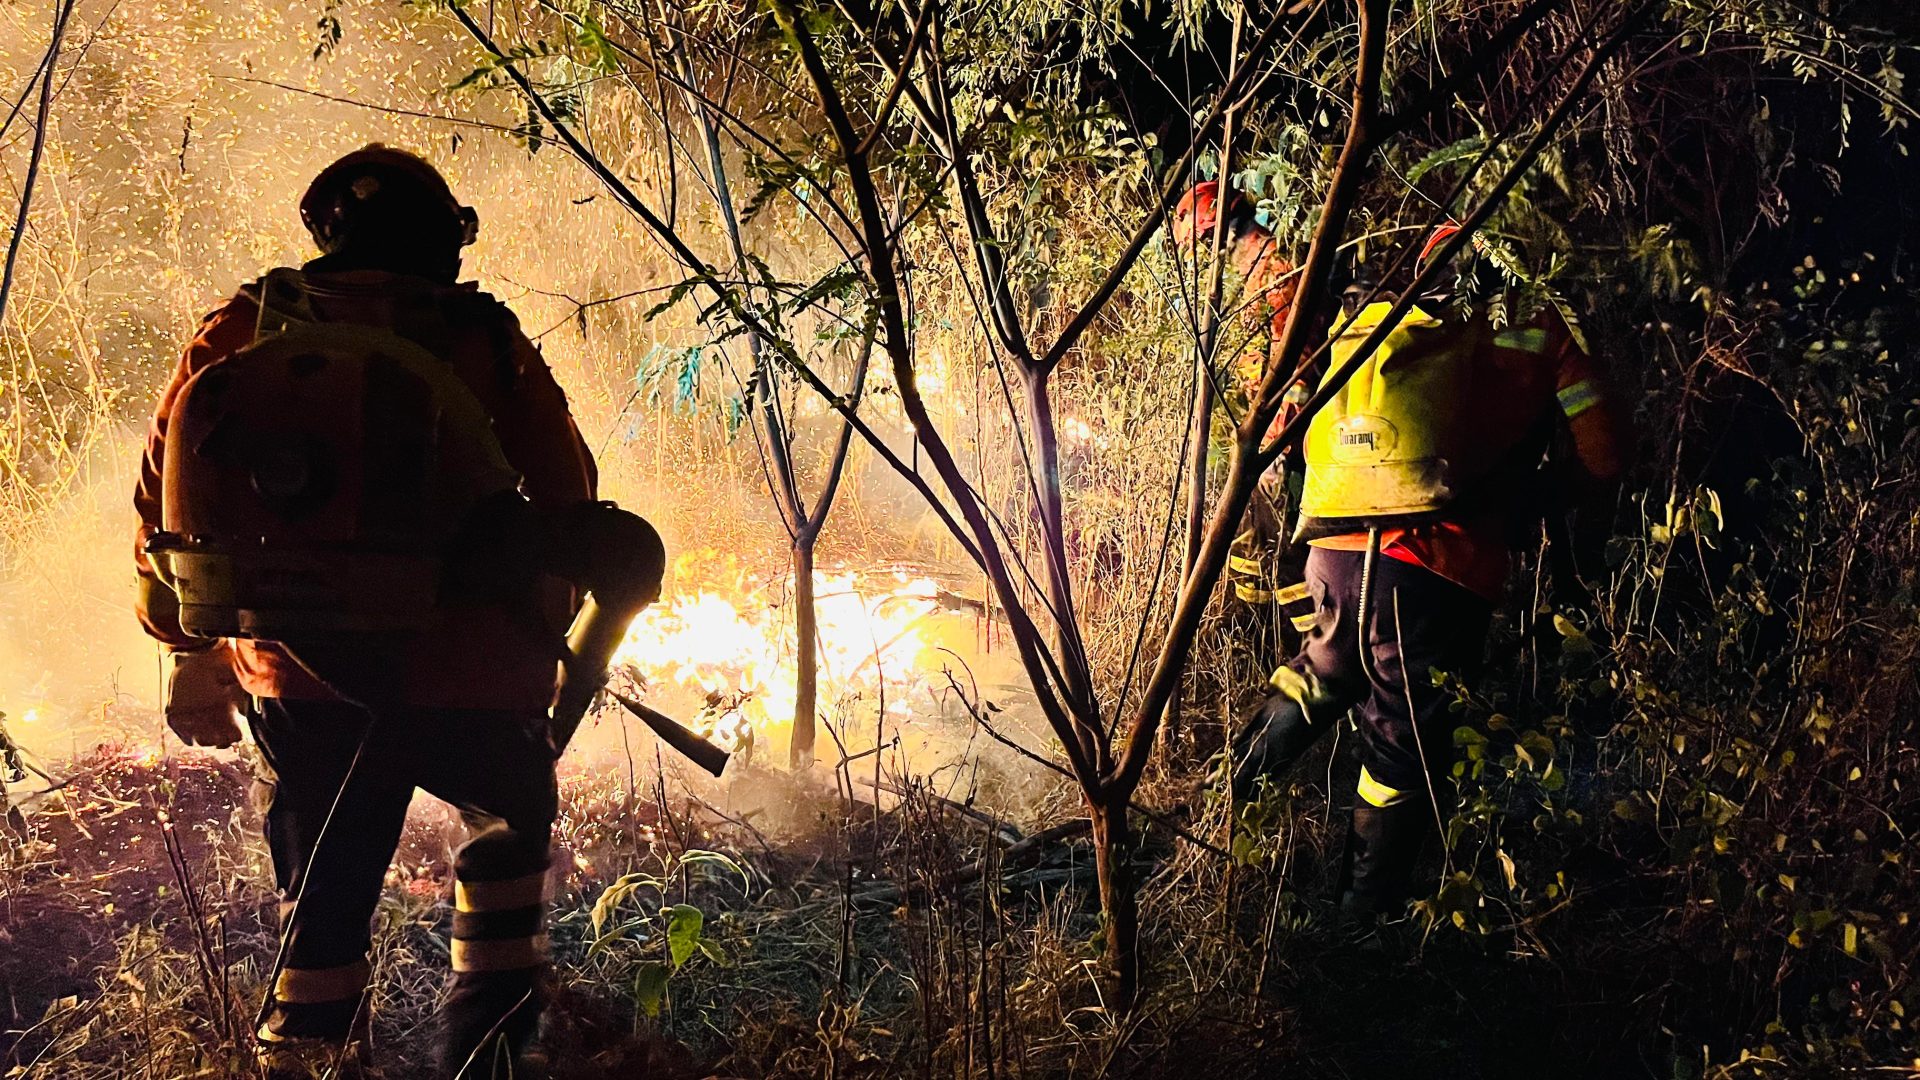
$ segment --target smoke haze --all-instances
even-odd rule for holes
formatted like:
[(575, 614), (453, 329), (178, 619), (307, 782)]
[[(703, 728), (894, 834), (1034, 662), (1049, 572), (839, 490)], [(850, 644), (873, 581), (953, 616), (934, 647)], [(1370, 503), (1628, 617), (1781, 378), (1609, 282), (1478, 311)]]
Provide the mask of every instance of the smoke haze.
[[(107, 738), (149, 743), (160, 737), (157, 652), (131, 618), (132, 488), (150, 408), (203, 314), (266, 269), (311, 257), (295, 204), (310, 177), (340, 153), (377, 140), (427, 155), (481, 218), (480, 242), (469, 250), (464, 274), (509, 303), (547, 356), (601, 462), (604, 494), (656, 520), (674, 551), (708, 547), (738, 550), (762, 580), (783, 580), (786, 538), (772, 511), (751, 439), (636, 387), (633, 375), (656, 350), (697, 343), (706, 335), (672, 316), (648, 321), (649, 294), (677, 282), (649, 239), (558, 146), (536, 148), (502, 130), (525, 122), (515, 99), (491, 91), (449, 91), (478, 61), (470, 43), (450, 36), (446, 22), (399, 5), (346, 5), (340, 43), (316, 60), (316, 4), (232, 0), (154, 5), (87, 0), (78, 6), (61, 53), (43, 162), (0, 346), (0, 662), (0, 704), (20, 742), (47, 759)], [(922, 512), (857, 453), (850, 489), (821, 543), (822, 570), (879, 536), (894, 556), (940, 565), (948, 553), (915, 533)], [(0, 7), (0, 87), (15, 96), (40, 62), (51, 28), (42, 4)], [(0, 145), (8, 204), (17, 206), (32, 141), (31, 104)], [(656, 149), (637, 142), (610, 158), (645, 198), (662, 198)], [(796, 414), (803, 463), (823, 440), (827, 419), (817, 405)], [(715, 240), (704, 197), (675, 203), (683, 229)], [(975, 657), (990, 684), (1008, 672)], [(621, 109), (611, 94), (582, 107)], [(634, 298), (582, 308), (581, 303), (628, 294)], [(484, 117), (500, 129), (445, 117)]]

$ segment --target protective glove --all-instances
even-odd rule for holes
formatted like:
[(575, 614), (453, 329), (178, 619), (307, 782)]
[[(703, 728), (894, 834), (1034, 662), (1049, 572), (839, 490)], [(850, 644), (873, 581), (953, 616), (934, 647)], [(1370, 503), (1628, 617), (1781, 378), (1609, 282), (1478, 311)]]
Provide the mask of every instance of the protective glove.
[(170, 653), (165, 714), (168, 725), (184, 743), (195, 746), (228, 747), (239, 742), (242, 734), (240, 724), (250, 704), (249, 696), (240, 686), (233, 668), (231, 647), (223, 641), (211, 647), (189, 652)]

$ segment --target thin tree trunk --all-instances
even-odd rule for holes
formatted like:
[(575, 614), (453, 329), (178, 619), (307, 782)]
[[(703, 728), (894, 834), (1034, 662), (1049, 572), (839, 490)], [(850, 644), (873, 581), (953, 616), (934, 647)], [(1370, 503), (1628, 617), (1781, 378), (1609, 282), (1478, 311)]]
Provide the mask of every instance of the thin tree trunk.
[(797, 639), (796, 662), (796, 692), (790, 752), (790, 768), (798, 771), (813, 766), (816, 734), (818, 659), (818, 638), (814, 575), (814, 537), (804, 531), (795, 541), (792, 548), (792, 564), (794, 576), (794, 621)]
[(1105, 923), (1105, 962), (1114, 987), (1109, 1007), (1117, 1013), (1129, 1013), (1138, 1001), (1140, 977), (1139, 926), (1136, 885), (1131, 862), (1132, 840), (1127, 815), (1127, 800), (1123, 798), (1102, 800), (1088, 799), (1100, 900)]
[[(1194, 352), (1195, 393), (1190, 421), (1186, 519), (1186, 546), (1182, 569), (1182, 580), (1193, 573), (1200, 560), (1207, 520), (1207, 475), (1214, 408), (1213, 384), (1209, 372), (1210, 342), (1203, 342)], [(1172, 756), (1179, 738), (1181, 722), (1182, 696), (1177, 690), (1168, 698), (1163, 719), (1165, 730), (1165, 753)]]
[[(812, 768), (817, 735), (818, 665), (817, 611), (813, 575), (815, 542), (835, 499), (850, 447), (853, 426), (843, 419), (825, 484), (811, 513), (805, 507), (793, 461), (788, 428), (777, 404), (778, 369), (767, 359), (764, 339), (757, 329), (749, 329), (746, 336), (753, 364), (754, 384), (770, 470), (770, 485), (776, 506), (793, 536), (791, 553), (794, 576), (794, 624), (796, 635), (796, 683), (789, 765), (795, 771)], [(750, 278), (750, 267), (732, 197), (728, 172), (717, 127), (706, 105), (689, 90), (685, 106), (698, 123), (708, 155), (715, 200), (740, 276)], [(867, 334), (849, 394), (856, 402), (861, 395), (872, 346), (871, 333)], [(683, 54), (675, 54), (683, 76), (691, 86), (692, 73)]]
[(1204, 342), (1194, 353), (1195, 398), (1190, 418), (1189, 475), (1187, 489), (1187, 539), (1182, 575), (1189, 574), (1198, 562), (1206, 519), (1210, 446), (1215, 405), (1214, 387), (1210, 372), (1211, 342)]
[(1108, 767), (1106, 747), (1096, 735), (1101, 727), (1088, 663), (1073, 600), (1066, 542), (1057, 430), (1048, 383), (1049, 373), (1043, 371), (1026, 375), (1026, 401), (1036, 456), (1038, 511), (1043, 531), (1048, 600), (1056, 630), (1055, 642), (1069, 697), (1069, 715), (1077, 721), (1076, 732), (1090, 759), (1102, 770)]
[[(1228, 258), (1225, 247), (1233, 193), (1231, 184), (1236, 114), (1230, 107), (1222, 117), (1221, 153), (1216, 178), (1215, 220), (1209, 245), (1207, 301), (1199, 316), (1194, 354), (1194, 376), (1196, 382), (1190, 419), (1185, 552), (1182, 567), (1183, 582), (1199, 563), (1207, 517), (1208, 470), (1215, 399), (1211, 368), (1219, 335), (1223, 273)], [(1182, 697), (1178, 690), (1169, 697), (1163, 718), (1166, 754), (1174, 754), (1180, 733)], [(1229, 54), (1234, 67), (1229, 74), (1230, 81), (1237, 75), (1246, 9), (1244, 4), (1236, 9)], [(1197, 260), (1199, 252), (1197, 230), (1189, 242)]]

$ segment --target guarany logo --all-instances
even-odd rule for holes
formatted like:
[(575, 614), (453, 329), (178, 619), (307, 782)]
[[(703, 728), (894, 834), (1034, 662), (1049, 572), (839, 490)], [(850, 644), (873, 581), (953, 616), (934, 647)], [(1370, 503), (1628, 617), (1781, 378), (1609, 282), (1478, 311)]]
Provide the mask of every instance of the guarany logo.
[(1362, 414), (1344, 417), (1337, 421), (1332, 432), (1333, 452), (1336, 459), (1343, 462), (1365, 462), (1382, 460), (1391, 452), (1397, 441), (1397, 431), (1392, 423), (1382, 416)]

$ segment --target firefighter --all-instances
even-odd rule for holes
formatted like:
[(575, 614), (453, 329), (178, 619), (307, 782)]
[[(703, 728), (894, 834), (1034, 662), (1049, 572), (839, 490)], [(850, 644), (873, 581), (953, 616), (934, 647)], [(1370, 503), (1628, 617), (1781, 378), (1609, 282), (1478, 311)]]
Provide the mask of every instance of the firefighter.
[(0, 710), (0, 781), (8, 784), (24, 782), (27, 778), (27, 772), (20, 750), (9, 734), (6, 727), (7, 714)]
[(25, 815), (12, 803), (6, 785), (24, 782), (27, 778), (27, 770), (20, 751), (7, 732), (6, 725), (7, 714), (0, 710), (0, 821), (19, 842), (24, 843), (31, 837)]
[[(1552, 310), (1525, 325), (1494, 327), (1485, 305), (1442, 295), (1423, 297), (1311, 422), (1306, 436), (1302, 534), (1311, 539), (1305, 574), (1315, 614), (1302, 649), (1271, 676), (1271, 693), (1250, 713), (1233, 747), (1232, 782), (1235, 799), (1254, 797), (1263, 779), (1282, 774), (1352, 709), (1359, 735), (1361, 767), (1340, 882), (1341, 909), (1363, 924), (1399, 914), (1412, 897), (1414, 863), (1447, 802), (1443, 786), (1450, 765), (1449, 698), (1430, 673), (1468, 674), (1479, 664), (1492, 612), (1505, 587), (1512, 546), (1529, 522), (1538, 532), (1541, 478), (1595, 505), (1605, 502), (1621, 467), (1616, 421), (1592, 361)], [(1384, 300), (1359, 309), (1332, 346), (1328, 379), (1382, 320), (1392, 305)], [(1459, 280), (1472, 283), (1494, 277), (1468, 250)], [(1428, 240), (1422, 261), (1451, 233), (1444, 229)]]
[[(1227, 315), (1216, 335), (1225, 335), (1232, 349), (1230, 392), (1246, 397), (1259, 385), (1291, 310), (1295, 286), (1293, 266), (1279, 250), (1277, 240), (1238, 192), (1230, 193), (1225, 224), (1220, 223), (1219, 183), (1205, 180), (1185, 193), (1173, 212), (1171, 238), (1178, 252), (1189, 258), (1211, 246), (1216, 230), (1222, 232), (1227, 261), (1223, 268), (1222, 309)], [(1293, 652), (1314, 618), (1304, 582), (1304, 547), (1286, 542), (1299, 496), (1300, 472), (1283, 461), (1264, 475), (1243, 527), (1233, 541), (1226, 574), (1241, 638), (1262, 662), (1260, 671)], [(1275, 426), (1283, 426), (1309, 394), (1304, 383), (1290, 387), (1286, 405)]]
[[(196, 374), (253, 346), (280, 301), (264, 299), (272, 280), (315, 325), (369, 328), (419, 344), (477, 400), (526, 503), (551, 508), (595, 506), (596, 467), (547, 366), (505, 305), (458, 281), (462, 249), (476, 238), (477, 220), (428, 161), (377, 143), (341, 157), (318, 174), (299, 203), (300, 216), (321, 253), (296, 271), (282, 270), (248, 286), (205, 319), (160, 400), (138, 482), (140, 619), (168, 656), (167, 721), (185, 743), (228, 747), (248, 724), (263, 764), (257, 791), (281, 902), (283, 953), (257, 1035), (268, 1071), (300, 1076), (352, 1045), (365, 1049), (371, 920), (416, 787), (459, 807), (472, 835), (455, 856), (450, 988), (443, 1005), (441, 1051), (448, 1075), (490, 1076), (525, 1050), (547, 998), (546, 882), (557, 785), (545, 722), (556, 688), (556, 650), (572, 608), (572, 593), (552, 578), (540, 578), (531, 605), (503, 595), (451, 599), (438, 631), (366, 648), (362, 665), (381, 695), (352, 692), (283, 643), (251, 637), (208, 640), (183, 630), (181, 609), (147, 546), (161, 531), (168, 484), (182, 463), (168, 460), (168, 426)], [(319, 482), (285, 464), (254, 473), (254, 487)], [(375, 438), (423, 444), (427, 432), (393, 431)]]

